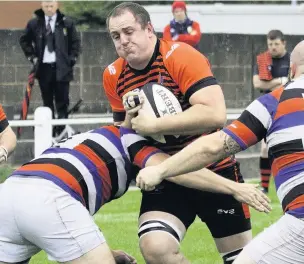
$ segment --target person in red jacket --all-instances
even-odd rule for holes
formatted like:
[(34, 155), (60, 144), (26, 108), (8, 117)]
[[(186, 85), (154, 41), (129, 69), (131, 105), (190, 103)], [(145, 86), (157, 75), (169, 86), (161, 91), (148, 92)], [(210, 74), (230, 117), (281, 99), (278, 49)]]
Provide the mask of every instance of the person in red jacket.
[(172, 5), (172, 10), (174, 19), (170, 21), (170, 24), (165, 27), (163, 34), (163, 39), (173, 41), (177, 41), (184, 42), (196, 48), (201, 38), (200, 26), (198, 22), (193, 21), (188, 18), (187, 13), (186, 5), (184, 1), (174, 1)]

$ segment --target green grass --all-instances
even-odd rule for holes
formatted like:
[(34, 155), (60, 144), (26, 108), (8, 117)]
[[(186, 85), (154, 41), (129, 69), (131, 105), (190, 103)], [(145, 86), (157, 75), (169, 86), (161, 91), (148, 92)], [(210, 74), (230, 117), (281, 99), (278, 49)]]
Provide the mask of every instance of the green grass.
[[(96, 222), (103, 232), (111, 248), (116, 249), (122, 249), (136, 257), (139, 264), (143, 264), (144, 261), (140, 254), (138, 246), (137, 227), (137, 221), (140, 202), (140, 191), (130, 191), (125, 196), (120, 199), (113, 201), (102, 208), (95, 216)], [(204, 223), (201, 223), (198, 218), (189, 229), (181, 247), (184, 255), (189, 259), (192, 264), (221, 264), (222, 262), (216, 251), (215, 245), (209, 232)], [(252, 223), (254, 236), (255, 235), (260, 232), (278, 219), (282, 214), (281, 208), (275, 194), (273, 184), (271, 184), (269, 195), (272, 201), (273, 211), (268, 215), (262, 214), (252, 210)], [(32, 258), (30, 264), (36, 264), (51, 263), (47, 258), (43, 251)], [(8, 168), (6, 171), (0, 174), (0, 176), (10, 171)]]

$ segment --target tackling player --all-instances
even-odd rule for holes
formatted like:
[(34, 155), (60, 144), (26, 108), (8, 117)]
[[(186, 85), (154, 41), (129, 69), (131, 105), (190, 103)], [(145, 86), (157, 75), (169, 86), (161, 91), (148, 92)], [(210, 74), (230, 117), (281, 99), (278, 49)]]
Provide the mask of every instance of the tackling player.
[(7, 161), (8, 156), (12, 153), (16, 146), (16, 138), (15, 134), (9, 125), (6, 115), (0, 103), (0, 163)]
[[(126, 192), (138, 166), (142, 168), (149, 165), (156, 165), (169, 156), (149, 145), (148, 141), (130, 129), (123, 127), (107, 126), (73, 136), (44, 151), (39, 157), (28, 162), (15, 171), (5, 182), (0, 192), (0, 263), (28, 263), (32, 256), (42, 250), (46, 252), (51, 260), (55, 260), (62, 263), (80, 264), (84, 263), (90, 264), (137, 263), (132, 257), (121, 251), (110, 250), (101, 232), (91, 216), (97, 212), (104, 204), (122, 196)], [(210, 171), (203, 170), (192, 175), (193, 176), (184, 175), (174, 178), (181, 184), (187, 184), (189, 178), (195, 178), (191, 182), (198, 188), (203, 188), (207, 186), (208, 190), (217, 191), (231, 194), (236, 198), (248, 203), (258, 210), (267, 212), (269, 208), (266, 196), (252, 185), (238, 184), (220, 177)], [(257, 195), (259, 199), (256, 203), (252, 203), (253, 198)], [(210, 189), (209, 177), (213, 183)]]
[(297, 264), (304, 263), (304, 146), (303, 142), (304, 136), (304, 40), (294, 48), (291, 54), (291, 70), (290, 74), (293, 81), (280, 88), (259, 98), (249, 105), (239, 118), (221, 131), (198, 139), (178, 153), (158, 166), (145, 169), (140, 172), (137, 178), (137, 184), (144, 189), (152, 188), (165, 178), (187, 172), (196, 170), (205, 166), (214, 161), (246, 149), (265, 138), (269, 148), (269, 155), (272, 164), (271, 169), (273, 174), (278, 197), (281, 203), (284, 214), (280, 219), (253, 239), (244, 249), (234, 263), (239, 264), (269, 263), (282, 264), (290, 263)]

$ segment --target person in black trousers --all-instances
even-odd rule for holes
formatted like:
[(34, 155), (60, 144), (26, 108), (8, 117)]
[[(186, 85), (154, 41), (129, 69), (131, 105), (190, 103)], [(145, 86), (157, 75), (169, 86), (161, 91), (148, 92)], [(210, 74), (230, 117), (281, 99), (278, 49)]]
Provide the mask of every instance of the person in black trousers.
[[(59, 11), (57, 1), (42, 1), (42, 8), (35, 11), (35, 17), (29, 21), (24, 32), (20, 38), (20, 45), (27, 59), (32, 62), (37, 71), (35, 76), (38, 80), (43, 101), (43, 105), (49, 107), (53, 113), (53, 118), (55, 118), (54, 105), (53, 101), (55, 97), (55, 103), (58, 119), (64, 118), (68, 118), (69, 94), (69, 90), (70, 82), (73, 78), (73, 68), (80, 53), (80, 39), (73, 20)], [(59, 135), (63, 130), (65, 126), (58, 126), (53, 128), (53, 136)]]

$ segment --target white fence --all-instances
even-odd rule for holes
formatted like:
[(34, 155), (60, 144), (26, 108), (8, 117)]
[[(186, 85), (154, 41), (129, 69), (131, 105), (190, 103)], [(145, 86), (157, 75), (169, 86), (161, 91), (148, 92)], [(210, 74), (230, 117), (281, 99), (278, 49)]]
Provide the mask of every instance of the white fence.
[[(38, 107), (35, 111), (34, 116), (34, 120), (22, 120), (24, 121), (15, 120), (9, 121), (11, 127), (34, 127), (34, 156), (36, 157), (42, 153), (46, 149), (52, 145), (54, 141), (52, 135), (52, 127), (55, 125), (75, 125), (92, 124), (105, 125), (113, 123), (112, 117), (90, 118), (65, 119), (52, 119), (52, 114), (50, 109), (46, 107)], [(238, 118), (241, 112), (242, 111), (238, 110), (231, 113), (227, 114), (227, 120), (233, 120)]]
[[(189, 17), (199, 23), (203, 34), (202, 41), (204, 40), (204, 33), (220, 33), (243, 34), (260, 34), (265, 35), (269, 30), (278, 29), (289, 35), (303, 35), (303, 29), (302, 25), (304, 24), (304, 4), (297, 5), (283, 4), (264, 4), (260, 5), (256, 4), (230, 4), (217, 3), (213, 4), (187, 4), (187, 13)], [(156, 32), (163, 32), (164, 28), (169, 22), (173, 18), (171, 5), (149, 5), (145, 7), (150, 14), (152, 23)]]

